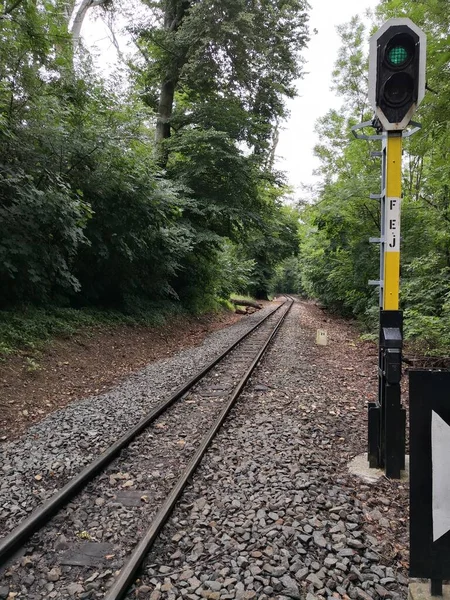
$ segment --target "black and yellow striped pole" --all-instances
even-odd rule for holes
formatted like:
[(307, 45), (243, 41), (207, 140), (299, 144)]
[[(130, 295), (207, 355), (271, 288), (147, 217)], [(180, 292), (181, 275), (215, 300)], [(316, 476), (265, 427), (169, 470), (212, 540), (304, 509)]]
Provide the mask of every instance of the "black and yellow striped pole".
[(383, 293), (382, 304), (383, 310), (399, 310), (400, 274), (400, 224), (401, 188), (402, 142), (402, 132), (388, 132), (386, 146), (386, 189), (385, 222), (384, 229), (385, 233), (384, 252)]
[(380, 258), (381, 262), (380, 301), (378, 400), (375, 409), (369, 410), (369, 416), (372, 420), (369, 424), (369, 461), (371, 466), (385, 469), (386, 476), (397, 479), (405, 465), (405, 438), (406, 414), (401, 403), (401, 373), (403, 326), (402, 313), (399, 309), (400, 281), (400, 236), (402, 132), (385, 132), (383, 142), (383, 178), (381, 198), (382, 212), (382, 228)]

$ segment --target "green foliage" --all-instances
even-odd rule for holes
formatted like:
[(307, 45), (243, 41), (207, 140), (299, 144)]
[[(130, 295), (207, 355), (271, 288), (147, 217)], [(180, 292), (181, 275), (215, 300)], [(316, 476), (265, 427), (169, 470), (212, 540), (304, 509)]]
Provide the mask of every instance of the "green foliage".
[(206, 130), (188, 128), (170, 139), (167, 144), (171, 151), (168, 167), (169, 177), (191, 190), (191, 202), (186, 202), (184, 212), (197, 230), (197, 240), (206, 243), (214, 243), (219, 241), (221, 237), (236, 239), (243, 231), (245, 226), (251, 226), (263, 208), (257, 187), (259, 175), (252, 159), (243, 155), (234, 142), (226, 133), (212, 129)]
[[(219, 253), (217, 262), (220, 275), (219, 281), (218, 296), (222, 298), (233, 298), (235, 293), (243, 294), (250, 286), (252, 279), (251, 279), (255, 266), (255, 261), (252, 259), (246, 259), (239, 255), (239, 250), (236, 245), (226, 241), (223, 246), (223, 250)], [(244, 296), (240, 295), (241, 299)]]
[(76, 292), (80, 289), (80, 285), (72, 270), (74, 258), (80, 244), (86, 241), (83, 232), (83, 227), (89, 215), (89, 209), (79, 196), (73, 193), (61, 179), (42, 177), (38, 187), (32, 177), (17, 166), (13, 172), (11, 167), (2, 168), (0, 164), (0, 228), (2, 235), (0, 242), (0, 287), (3, 291), (0, 301), (0, 306), (14, 303), (26, 298), (30, 301), (42, 302), (49, 300), (52, 294)]
[(0, 23), (0, 227), (2, 234), (0, 240), (0, 307), (26, 299), (37, 302), (48, 301), (51, 297), (79, 289), (79, 283), (72, 271), (73, 260), (79, 246), (85, 242), (83, 228), (89, 216), (89, 209), (77, 192), (68, 186), (58, 167), (60, 162), (50, 146), (65, 135), (63, 122), (70, 108), (66, 109), (61, 102), (61, 76), (66, 73), (70, 58), (70, 41), (59, 8), (49, 3), (40, 4), (20, 2), (5, 6)]
[(420, 340), (425, 346), (428, 351), (440, 351), (450, 347), (450, 265), (436, 252), (431, 252), (424, 256), (413, 260), (405, 268), (405, 280), (402, 291), (402, 298), (406, 307), (405, 314), (405, 336), (411, 340)]
[[(379, 216), (377, 201), (368, 200), (369, 192), (377, 192), (379, 188), (379, 164), (368, 158), (368, 151), (380, 149), (375, 145), (353, 140), (348, 129), (356, 122), (370, 119), (372, 113), (367, 111), (367, 34), (358, 18), (339, 28), (343, 43), (333, 75), (335, 88), (345, 101), (345, 108), (339, 113), (332, 111), (319, 120), (317, 130), (321, 140), (315, 150), (321, 161), (322, 185), (314, 205), (303, 209), (302, 274), (303, 285), (309, 294), (319, 298), (327, 305), (342, 312), (356, 316), (371, 328), (376, 328), (378, 321), (378, 294), (367, 285), (367, 280), (378, 278), (378, 248), (368, 245), (368, 237), (379, 237)], [(450, 347), (449, 301), (450, 297), (450, 186), (450, 128), (450, 19), (447, 2), (443, 0), (385, 0), (379, 3), (377, 10), (378, 26), (389, 17), (409, 17), (427, 33), (427, 78), (429, 87), (436, 92), (428, 92), (416, 118), (422, 122), (422, 131), (405, 141), (403, 159), (401, 306), (404, 310), (406, 336), (422, 346), (428, 352), (448, 351)]]
[(296, 256), (292, 256), (285, 259), (276, 265), (274, 275), (271, 282), (271, 290), (273, 294), (278, 293), (288, 293), (304, 295), (305, 293), (302, 283), (301, 275), (303, 263), (300, 257)]
[(311, 296), (318, 298), (327, 306), (344, 314), (357, 317), (370, 323), (373, 308), (378, 306), (377, 298), (367, 283), (369, 279), (375, 279), (378, 268), (378, 249), (368, 243), (368, 238), (379, 236), (379, 207), (377, 201), (368, 199), (369, 191), (378, 189), (379, 183), (379, 163), (368, 157), (368, 146), (354, 139), (350, 130), (351, 126), (360, 120), (366, 120), (371, 116), (367, 111), (367, 34), (360, 19), (355, 16), (349, 23), (341, 26), (339, 32), (343, 42), (333, 74), (334, 88), (345, 98), (345, 109), (339, 113), (332, 109), (318, 121), (316, 130), (319, 136), (319, 142), (314, 151), (322, 162), (318, 172), (324, 178), (316, 202), (311, 206), (303, 207), (302, 218), (304, 223), (301, 247), (302, 265), (301, 275), (303, 288)]
[(319, 299), (326, 305), (345, 314), (362, 318), (376, 299), (366, 281), (375, 278), (378, 266), (378, 249), (368, 244), (368, 237), (379, 235), (379, 207), (377, 201), (368, 199), (368, 189), (375, 189), (379, 182), (379, 164), (367, 158), (367, 147), (354, 141), (349, 128), (354, 122), (353, 118), (330, 111), (318, 124), (319, 143), (315, 150), (321, 161), (320, 172), (323, 176), (323, 183), (316, 204), (303, 208), (302, 217), (304, 222), (301, 247), (302, 265), (302, 285), (308, 294)]
[(186, 203), (183, 190), (166, 179), (159, 177), (152, 159), (152, 149), (148, 139), (134, 140), (129, 130), (131, 119), (125, 124), (112, 123), (109, 128), (111, 139), (105, 141), (92, 158), (89, 170), (83, 174), (73, 171), (73, 177), (92, 209), (93, 215), (84, 232), (90, 244), (83, 246), (78, 255), (75, 271), (82, 285), (79, 301), (119, 307), (126, 305), (125, 296), (147, 296), (153, 298), (176, 297), (176, 293), (170, 283), (182, 266), (182, 261), (193, 249), (194, 231), (190, 223), (181, 220)]
[(362, 120), (368, 107), (367, 64), (366, 41), (366, 32), (365, 27), (361, 20), (358, 16), (354, 16), (349, 22), (342, 25), (337, 28), (339, 34), (342, 42), (333, 73), (333, 78), (334, 88), (337, 93), (342, 96), (353, 113)]
[(303, 287), (310, 296), (318, 298), (328, 307), (349, 316), (356, 317), (371, 325), (374, 311), (378, 311), (378, 300), (372, 288), (368, 286), (368, 279), (376, 279), (379, 262), (378, 248), (368, 243), (368, 237), (378, 237), (380, 215), (378, 201), (369, 199), (369, 191), (376, 191), (379, 186), (379, 162), (368, 157), (369, 146), (354, 139), (350, 130), (351, 126), (360, 120), (368, 120), (371, 115), (367, 111), (367, 34), (360, 19), (356, 17), (338, 29), (343, 42), (333, 74), (334, 88), (345, 100), (345, 108), (340, 113), (332, 109), (318, 121), (316, 130), (320, 140), (314, 151), (322, 163), (318, 171), (323, 179), (315, 204), (304, 207), (302, 214), (303, 230), (301, 249), (302, 265), (301, 274)]
[(355, 17), (349, 22), (339, 27), (342, 44), (333, 73), (334, 89), (343, 97), (345, 104), (341, 111), (331, 110), (318, 121), (316, 129), (319, 139), (315, 152), (321, 162), (318, 172), (323, 178), (315, 203), (304, 207), (302, 212), (303, 230), (301, 249), (302, 264), (301, 275), (303, 288), (311, 296), (318, 298), (327, 306), (346, 315), (357, 317), (367, 323), (371, 323), (374, 310), (378, 311), (378, 301), (373, 289), (368, 286), (368, 280), (376, 278), (379, 267), (378, 248), (368, 243), (368, 237), (379, 237), (379, 221), (380, 215), (378, 201), (369, 199), (369, 191), (379, 191), (379, 162), (369, 158), (369, 146), (353, 138), (350, 127), (357, 122), (370, 119), (367, 103), (367, 32), (360, 18)]
[(38, 362), (34, 359), (30, 357), (26, 357), (25, 363), (26, 365), (26, 369), (28, 373), (35, 373), (41, 370), (41, 368)]
[(286, 258), (297, 254), (299, 249), (298, 231), (299, 227), (299, 216), (297, 210), (281, 204), (281, 200), (288, 190), (269, 181), (264, 181), (261, 188), (262, 197), (266, 199), (266, 212), (263, 214), (258, 228), (248, 234), (242, 249), (243, 256), (251, 258), (256, 262), (252, 275), (252, 280), (248, 290), (251, 295), (260, 299), (268, 299), (273, 286), (271, 282), (275, 275), (277, 266)]
[(156, 17), (151, 25), (146, 24), (140, 31), (138, 42), (146, 61), (142, 69), (136, 69), (138, 81), (149, 104), (155, 111), (158, 106), (161, 84), (171, 81), (176, 93), (174, 111), (170, 118), (175, 134), (186, 125), (200, 125), (206, 130), (212, 128), (226, 132), (237, 140), (246, 142), (256, 154), (263, 155), (269, 150), (272, 130), (275, 123), (286, 115), (283, 98), (295, 96), (294, 81), (301, 75), (302, 63), (300, 53), (307, 41), (307, 2), (303, 0), (260, 0), (250, 3), (245, 0), (205, 0), (190, 3), (183, 0), (155, 0), (149, 3)]
[[(277, 262), (296, 253), (298, 217), (282, 207), (283, 186), (273, 168), (273, 137), (279, 122), (286, 114), (285, 99), (295, 95), (294, 80), (302, 74), (301, 51), (307, 40), (307, 5), (305, 0), (259, 0), (251, 5), (244, 0), (185, 2), (181, 0), (149, 0), (154, 24), (136, 32), (144, 64), (131, 64), (132, 86), (125, 91), (119, 80), (104, 81), (93, 75), (88, 56), (73, 56), (72, 41), (67, 26), (67, 4), (39, 0), (35, 3), (13, 2), (0, 8), (0, 159), (0, 335), (2, 352), (43, 341), (55, 334), (70, 333), (91, 313), (69, 311), (88, 306), (116, 309), (145, 321), (152, 312), (160, 316), (166, 303), (177, 303), (195, 312), (217, 307), (218, 298), (227, 298), (231, 292), (252, 289), (266, 295)], [(162, 151), (167, 160), (161, 161), (161, 145), (155, 143), (155, 113), (162, 87), (168, 82), (174, 106)], [(54, 306), (63, 306), (67, 312), (60, 319)]]
[(109, 317), (100, 313), (63, 308), (51, 309), (35, 308), (31, 306), (25, 308), (6, 311), (0, 311), (0, 338), (2, 342), (0, 349), (0, 354), (7, 355), (19, 349), (37, 350), (50, 339), (55, 336), (68, 337), (74, 334), (79, 327), (86, 326), (92, 326), (100, 322), (108, 322)]

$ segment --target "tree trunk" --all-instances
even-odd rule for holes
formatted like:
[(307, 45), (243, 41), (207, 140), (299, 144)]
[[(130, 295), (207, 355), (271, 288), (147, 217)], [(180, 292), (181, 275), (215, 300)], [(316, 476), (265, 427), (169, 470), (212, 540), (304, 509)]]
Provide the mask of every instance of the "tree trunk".
[(158, 112), (158, 116), (156, 128), (156, 142), (158, 143), (167, 138), (170, 137), (170, 119), (172, 115), (175, 87), (175, 80), (170, 80), (164, 82), (161, 88), (160, 98)]
[[(167, 150), (161, 147), (162, 142), (170, 137), (171, 129), (170, 121), (172, 116), (175, 92), (176, 86), (178, 82), (180, 71), (186, 60), (186, 54), (181, 54), (180, 56), (174, 57), (171, 72), (168, 73), (161, 87), (155, 136), (157, 161), (163, 169), (167, 165), (168, 155)], [(177, 31), (180, 27), (185, 16), (190, 6), (190, 2), (186, 0), (175, 0), (167, 5), (164, 20), (164, 26), (165, 30), (172, 33)]]
[(257, 309), (261, 309), (262, 305), (256, 302), (244, 299), (231, 299), (230, 302), (235, 305), (240, 306), (247, 306), (252, 307)]
[(72, 35), (72, 40), (74, 53), (77, 50), (80, 42), (81, 33), (81, 29), (86, 15), (88, 10), (93, 7), (104, 4), (107, 0), (82, 0), (81, 4), (76, 8), (76, 12), (73, 18), (72, 24), (70, 27), (70, 31)]
[(268, 170), (272, 171), (274, 167), (276, 156), (276, 152), (279, 141), (279, 123), (277, 118), (277, 120), (273, 130), (272, 137), (272, 143), (270, 148), (266, 166)]

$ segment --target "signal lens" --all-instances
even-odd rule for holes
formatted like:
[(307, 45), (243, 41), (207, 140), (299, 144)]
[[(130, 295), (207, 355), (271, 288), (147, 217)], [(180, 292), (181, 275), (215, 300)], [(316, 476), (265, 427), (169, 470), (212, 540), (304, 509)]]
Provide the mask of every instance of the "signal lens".
[(388, 60), (392, 65), (399, 66), (406, 62), (409, 57), (408, 52), (406, 48), (402, 46), (394, 46), (389, 49), (388, 54)]
[(401, 33), (392, 37), (387, 45), (384, 57), (385, 64), (390, 68), (398, 70), (405, 68), (412, 60), (415, 54), (415, 46), (414, 39), (409, 35), (405, 33)]
[(414, 82), (410, 74), (402, 72), (400, 73), (394, 73), (386, 82), (384, 86), (384, 97), (387, 104), (393, 107), (401, 106), (412, 99), (414, 88)]

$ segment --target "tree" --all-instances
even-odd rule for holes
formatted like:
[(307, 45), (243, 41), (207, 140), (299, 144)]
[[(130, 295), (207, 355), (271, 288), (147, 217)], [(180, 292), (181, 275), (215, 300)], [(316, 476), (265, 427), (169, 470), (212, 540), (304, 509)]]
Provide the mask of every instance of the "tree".
[(82, 26), (89, 9), (99, 6), (104, 6), (108, 4), (110, 0), (81, 0), (81, 2), (73, 7), (70, 19), (71, 23), (70, 30), (73, 40), (73, 49), (75, 53), (79, 46)]
[(268, 210), (261, 221), (259, 227), (250, 233), (244, 243), (242, 251), (244, 256), (250, 258), (256, 263), (252, 276), (252, 282), (248, 289), (258, 299), (267, 299), (273, 288), (273, 280), (276, 275), (277, 266), (289, 257), (297, 256), (299, 249), (299, 239), (298, 235), (299, 221), (299, 216), (296, 209), (282, 204), (281, 200), (286, 192), (286, 188), (276, 186), (266, 181), (264, 185), (264, 194), (268, 201), (267, 206)]
[(377, 301), (374, 292), (367, 284), (368, 280), (376, 277), (378, 269), (378, 249), (368, 243), (368, 238), (378, 236), (380, 212), (377, 201), (369, 199), (370, 190), (379, 190), (379, 163), (369, 157), (369, 146), (352, 138), (350, 128), (360, 120), (369, 120), (366, 96), (367, 61), (366, 32), (359, 18), (355, 17), (348, 23), (338, 28), (343, 42), (333, 74), (334, 87), (345, 99), (344, 107), (339, 111), (331, 110), (318, 121), (316, 130), (320, 138), (314, 153), (322, 160), (318, 172), (322, 177), (322, 182), (315, 205), (303, 208), (302, 219), (304, 223), (301, 248), (302, 264), (302, 282), (305, 289), (310, 295), (317, 297), (328, 306), (346, 314), (366, 318)]
[[(140, 30), (138, 43), (146, 59), (145, 69), (131, 65), (136, 78), (134, 87), (124, 89), (113, 80), (107, 83), (93, 73), (85, 53), (74, 65), (73, 60), (83, 18), (98, 0), (76, 4), (71, 36), (66, 12), (74, 5), (39, 2), (11, 4), (0, 20), (0, 133), (3, 143), (0, 153), (0, 224), (5, 234), (0, 241), (0, 285), (9, 292), (0, 300), (5, 307), (23, 302), (89, 304), (129, 309), (170, 298), (196, 310), (213, 304), (230, 286), (230, 264), (242, 264), (236, 286), (248, 285), (250, 271), (257, 262), (264, 272), (258, 288), (266, 295), (275, 262), (293, 252), (296, 226), (284, 213), (279, 201), (280, 187), (272, 170), (273, 147), (278, 122), (285, 114), (284, 99), (294, 93), (293, 80), (301, 71), (300, 51), (306, 41), (306, 4), (301, 0), (259, 0), (251, 5), (246, 0), (200, 1), (159, 0), (148, 3), (153, 12), (151, 24)], [(263, 249), (261, 232), (271, 238), (273, 247)], [(155, 143), (155, 110), (159, 112)], [(255, 31), (264, 30), (264, 39)]]
[[(331, 111), (317, 123), (320, 140), (316, 151), (322, 162), (320, 170), (323, 180), (315, 205), (305, 209), (302, 217), (305, 223), (302, 246), (302, 274), (305, 287), (309, 293), (321, 298), (326, 304), (344, 312), (375, 322), (378, 311), (377, 293), (368, 287), (367, 280), (376, 278), (378, 269), (378, 249), (366, 243), (369, 236), (379, 236), (379, 213), (377, 202), (368, 199), (369, 192), (379, 190), (379, 165), (369, 158), (368, 149), (380, 149), (352, 139), (348, 127), (356, 122), (369, 120), (373, 114), (366, 110), (366, 88), (367, 72), (365, 35), (358, 20), (353, 20), (340, 28), (343, 43), (334, 72), (334, 88), (345, 98), (345, 107), (339, 112)], [(427, 76), (429, 89), (416, 117), (422, 124), (422, 130), (404, 142), (403, 166), (402, 240), (401, 306), (405, 315), (405, 333), (434, 345), (448, 344), (450, 339), (444, 332), (448, 324), (450, 289), (448, 270), (450, 266), (449, 162), (450, 44), (450, 19), (445, 0), (384, 0), (377, 8), (378, 27), (389, 17), (409, 17), (427, 33), (428, 43)]]
[[(209, 106), (232, 105), (240, 112), (242, 137), (257, 155), (266, 152), (275, 122), (286, 115), (282, 97), (292, 97), (295, 93), (293, 82), (301, 73), (300, 53), (307, 40), (307, 6), (305, 0), (258, 0), (250, 5), (246, 0), (228, 0), (218, 3), (213, 0), (192, 1), (178, 0), (160, 0), (149, 3), (160, 17), (152, 27), (143, 28), (140, 34), (139, 44), (147, 60), (141, 78), (147, 98), (158, 111), (156, 138), (158, 144), (169, 137), (172, 131), (193, 122), (189, 117), (192, 112), (208, 110)], [(168, 156), (162, 151), (161, 165), (165, 165)], [(174, 114), (174, 105), (182, 110)], [(159, 100), (157, 86), (160, 85)]]
[(83, 228), (89, 216), (89, 208), (75, 189), (70, 188), (62, 173), (66, 167), (56, 147), (68, 136), (67, 124), (73, 114), (71, 105), (65, 105), (67, 88), (66, 74), (71, 66), (71, 47), (65, 19), (60, 10), (60, 6), (45, 2), (41, 3), (16, 2), (5, 8), (0, 21), (0, 206), (0, 287), (2, 291), (1, 306), (26, 300), (44, 301), (55, 295), (80, 289), (72, 270), (73, 261), (80, 245), (85, 242)]

